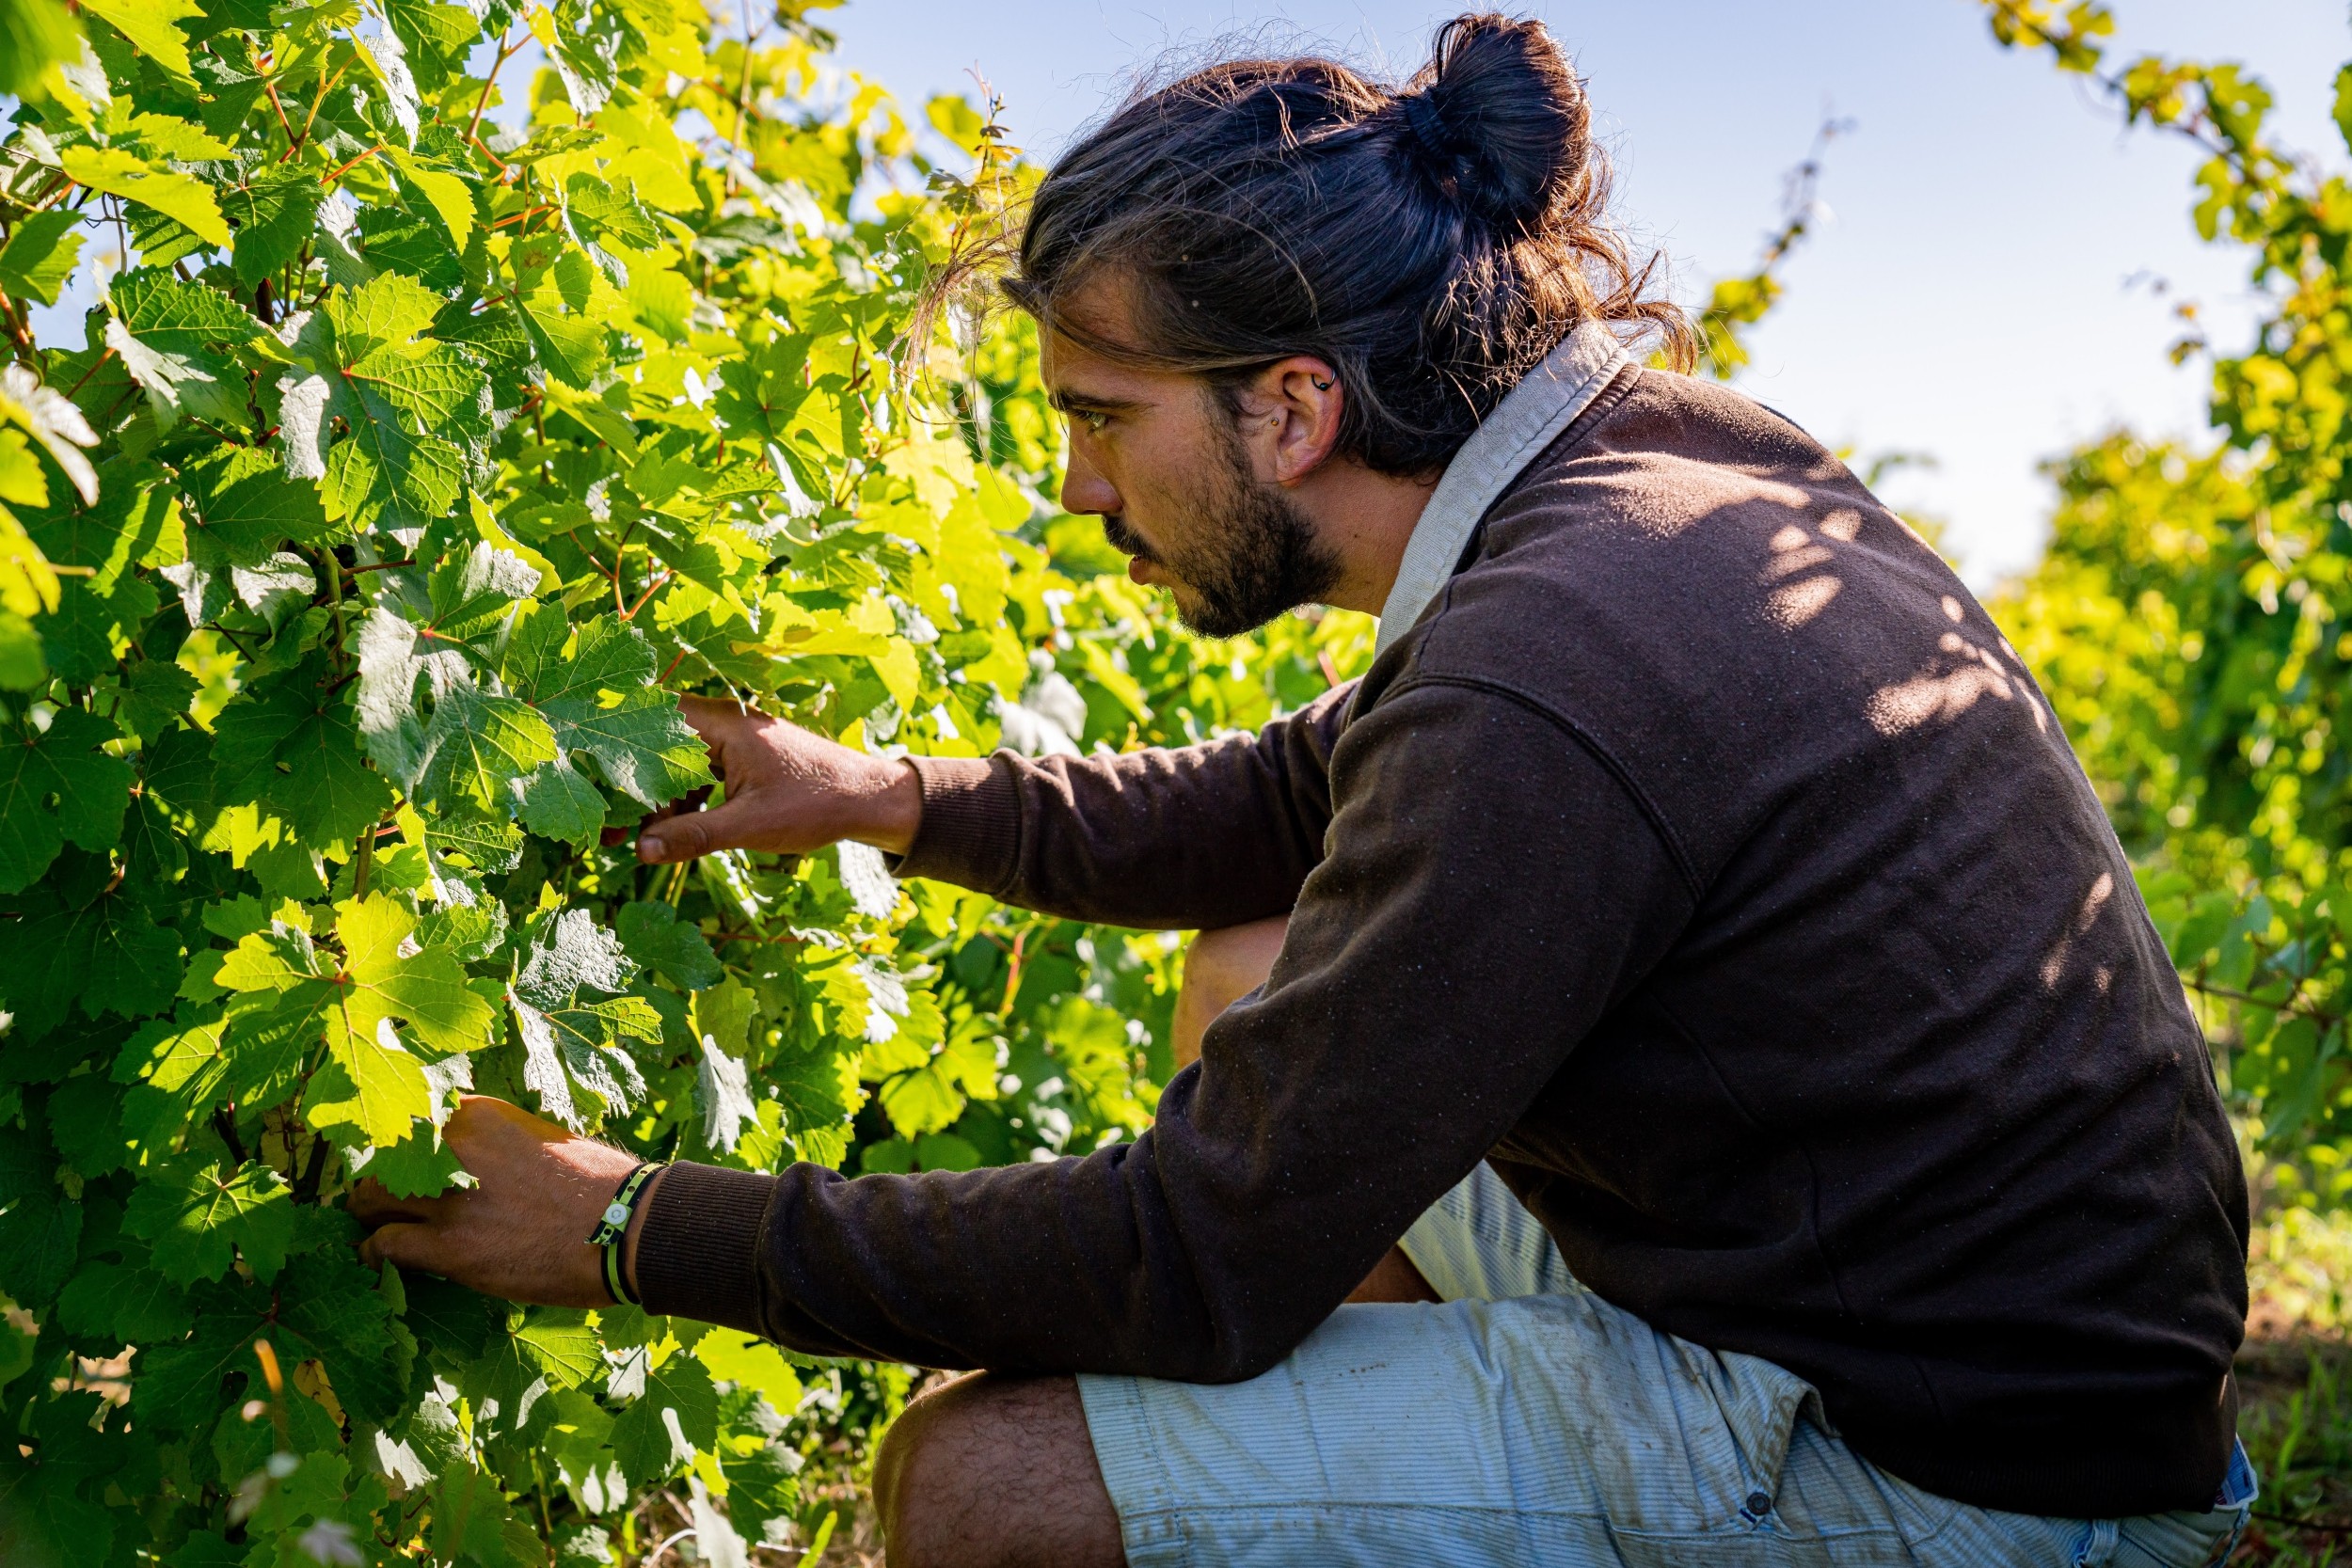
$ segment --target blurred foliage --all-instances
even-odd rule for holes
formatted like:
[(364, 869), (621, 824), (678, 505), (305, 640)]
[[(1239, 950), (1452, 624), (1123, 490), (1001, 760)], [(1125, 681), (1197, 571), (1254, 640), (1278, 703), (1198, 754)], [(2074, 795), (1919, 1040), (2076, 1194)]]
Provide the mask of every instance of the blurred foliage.
[[(2352, 752), (2344, 743), (2352, 673), (2352, 481), (2345, 396), (2352, 365), (2345, 265), (2352, 236), (2352, 187), (2343, 172), (2280, 148), (2267, 131), (2271, 93), (2238, 65), (2110, 56), (2108, 8), (2092, 1), (1987, 0), (1994, 34), (2006, 44), (2042, 50), (2106, 96), (2124, 117), (2196, 149), (2194, 224), (2207, 241), (2244, 248), (2261, 319), (2241, 353), (2215, 352), (2188, 306), (2175, 360), (2210, 359), (2217, 446), (2202, 451), (2116, 434), (2053, 465), (2060, 500), (2045, 561), (1994, 609), (2046, 687), (2140, 870), (2153, 914), (2205, 1020), (2229, 1091), (2249, 1117), (2280, 1196), (2335, 1203), (2352, 1192), (2352, 1055), (2345, 1049), (2346, 986), (2352, 986)], [(2337, 124), (2352, 144), (2352, 65), (2338, 75)]]

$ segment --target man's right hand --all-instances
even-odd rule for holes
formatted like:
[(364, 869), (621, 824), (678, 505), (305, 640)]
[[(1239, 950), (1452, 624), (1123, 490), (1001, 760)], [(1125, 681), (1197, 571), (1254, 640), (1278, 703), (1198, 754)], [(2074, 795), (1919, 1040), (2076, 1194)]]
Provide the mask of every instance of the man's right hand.
[(707, 810), (684, 803), (657, 814), (642, 824), (636, 845), (640, 861), (655, 863), (681, 862), (728, 847), (799, 855), (847, 838), (892, 852), (903, 853), (912, 846), (922, 815), (922, 795), (914, 768), (902, 761), (867, 755), (782, 720), (745, 710), (732, 703), (682, 697), (681, 713), (706, 742), (726, 790), (723, 804)]

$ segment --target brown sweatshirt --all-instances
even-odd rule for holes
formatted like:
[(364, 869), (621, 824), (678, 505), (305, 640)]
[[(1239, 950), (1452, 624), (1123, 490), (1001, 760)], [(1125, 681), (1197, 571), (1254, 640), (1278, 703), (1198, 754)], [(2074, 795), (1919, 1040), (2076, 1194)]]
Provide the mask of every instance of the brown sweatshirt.
[(1574, 1275), (1605, 1298), (1703, 1346), (1764, 1355), (1805, 1376), (1855, 1449), (1923, 1488), (1983, 1506), (2084, 1517), (2209, 1506), (2231, 1447), (2245, 1294), (2246, 1186), (2203, 1044), (2106, 820), (2042, 697), (1992, 622), (1938, 558), (1811, 438), (1742, 397), (1682, 377), (1627, 368), (1493, 506), (1449, 584), (1362, 680), (1250, 736), (1109, 757), (922, 762), (922, 832), (903, 868), (1066, 916), (1143, 927), (1213, 927), (1295, 910), (1270, 983), (1218, 1020), (1139, 1139), (1051, 1164), (851, 1180), (807, 1164), (771, 1178), (681, 1165), (658, 1192), (637, 1264), (647, 1308), (738, 1324), (809, 1352), (1030, 1371), (1107, 1371), (1214, 1383), (1265, 1371), (1323, 1320), (1424, 1207), (1486, 1158), (1548, 1227)]

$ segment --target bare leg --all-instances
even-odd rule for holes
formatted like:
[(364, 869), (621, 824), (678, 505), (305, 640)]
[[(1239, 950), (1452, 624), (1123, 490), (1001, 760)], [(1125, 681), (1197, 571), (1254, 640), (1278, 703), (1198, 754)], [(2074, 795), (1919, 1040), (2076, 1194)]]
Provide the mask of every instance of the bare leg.
[[(1179, 1068), (1199, 1058), (1204, 1029), (1225, 1009), (1264, 982), (1280, 950), (1288, 917), (1276, 917), (1235, 927), (1200, 932), (1187, 951), (1184, 976), (1171, 1027), (1171, 1044)], [(1431, 1302), (1439, 1299), (1404, 1252), (1393, 1246), (1348, 1298), (1350, 1302)]]
[(912, 1402), (888, 1432), (876, 1461), (874, 1490), (892, 1568), (1118, 1568), (1125, 1562), (1117, 1515), (1100, 1472), (1074, 1380), (1069, 1377), (1016, 1378), (980, 1372), (945, 1385)]
[[(1117, 1568), (1124, 1563), (1118, 1518), (1101, 1474), (1073, 1378), (1023, 1378), (978, 1372), (941, 1386), (914, 1402), (892, 1426), (877, 1457), (873, 1487), (893, 1568)], [(1174, 1021), (1172, 1045), (1180, 1067), (1198, 1059), (1204, 1029), (1224, 1009), (1264, 981), (1280, 949), (1287, 921), (1274, 919), (1200, 934), (1190, 949)], [(1433, 1301), (1437, 1295), (1401, 1251), (1392, 1247), (1348, 1300), (1359, 1302)]]

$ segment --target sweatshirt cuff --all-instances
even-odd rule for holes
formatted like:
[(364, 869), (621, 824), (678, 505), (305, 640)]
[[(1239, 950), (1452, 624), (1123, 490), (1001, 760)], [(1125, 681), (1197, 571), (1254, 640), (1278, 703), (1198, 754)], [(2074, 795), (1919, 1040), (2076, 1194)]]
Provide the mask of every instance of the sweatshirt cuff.
[(756, 1262), (761, 1227), (778, 1182), (771, 1176), (691, 1164), (670, 1165), (656, 1188), (637, 1242), (634, 1283), (647, 1314), (684, 1317), (764, 1336)]
[(922, 817), (913, 846), (889, 867), (896, 876), (943, 880), (978, 891), (993, 892), (1010, 884), (1017, 858), (1021, 803), (1010, 768), (1000, 757), (988, 759), (910, 756), (904, 759), (914, 768), (922, 793)]

